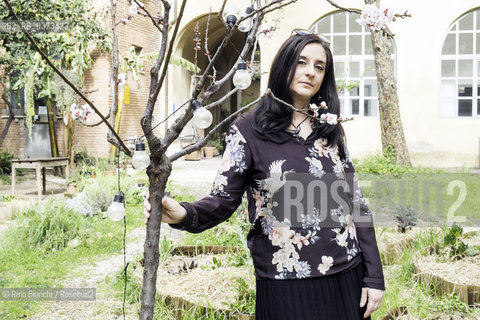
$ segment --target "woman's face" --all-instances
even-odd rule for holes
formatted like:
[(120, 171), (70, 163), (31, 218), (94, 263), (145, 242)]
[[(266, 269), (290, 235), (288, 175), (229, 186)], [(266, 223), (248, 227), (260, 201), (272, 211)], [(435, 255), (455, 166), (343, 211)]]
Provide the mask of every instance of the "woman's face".
[(318, 43), (310, 43), (305, 46), (301, 52), (296, 66), (295, 73), (289, 88), (295, 106), (301, 108), (307, 107), (312, 96), (319, 91), (324, 78), (326, 65), (326, 54), (322, 45)]

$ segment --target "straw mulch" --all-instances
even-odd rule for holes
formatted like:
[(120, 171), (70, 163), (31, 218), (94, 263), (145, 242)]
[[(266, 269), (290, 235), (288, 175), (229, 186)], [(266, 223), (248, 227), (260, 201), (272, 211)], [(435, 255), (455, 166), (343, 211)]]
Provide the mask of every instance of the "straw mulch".
[[(214, 255), (202, 254), (193, 257), (181, 256), (170, 256), (159, 268), (157, 282), (157, 291), (161, 296), (173, 298), (177, 297), (192, 303), (205, 307), (209, 307), (221, 310), (229, 310), (225, 303), (235, 302), (237, 294), (237, 285), (236, 278), (240, 277), (244, 279), (254, 288), (255, 282), (253, 274), (249, 276), (249, 271), (246, 266), (238, 267), (232, 266), (228, 259), (232, 254), (218, 254)], [(217, 261), (216, 265), (213, 261), (214, 256)]]
[(480, 287), (480, 256), (469, 257), (465, 257), (459, 260), (447, 262), (437, 262), (437, 258), (433, 256), (419, 258), (415, 263), (419, 273), (427, 273), (432, 274), (445, 280), (456, 284)]

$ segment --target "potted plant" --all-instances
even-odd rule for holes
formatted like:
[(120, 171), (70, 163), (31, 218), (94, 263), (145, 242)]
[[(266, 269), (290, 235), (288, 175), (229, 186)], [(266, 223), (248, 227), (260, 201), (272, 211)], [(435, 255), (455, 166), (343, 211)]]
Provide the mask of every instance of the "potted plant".
[(78, 191), (77, 189), (77, 185), (76, 180), (72, 179), (68, 181), (67, 186), (67, 191), (68, 193), (73, 195), (74, 194)]
[(223, 137), (220, 135), (215, 135), (209, 140), (208, 140), (206, 145), (204, 148), (204, 153), (206, 158), (211, 158), (223, 152)]

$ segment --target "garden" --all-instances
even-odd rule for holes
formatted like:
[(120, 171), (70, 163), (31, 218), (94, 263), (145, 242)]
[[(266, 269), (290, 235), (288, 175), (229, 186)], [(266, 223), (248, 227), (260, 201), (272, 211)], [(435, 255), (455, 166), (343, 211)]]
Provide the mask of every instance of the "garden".
[[(118, 187), (118, 177), (114, 175), (116, 163), (107, 160), (91, 158), (85, 153), (78, 153), (74, 171), (69, 180), (64, 181), (62, 197), (52, 195), (15, 212), (0, 234), (0, 286), (4, 288), (96, 288), (96, 301), (0, 301), (0, 318), (5, 319), (29, 318), (34, 319), (68, 318), (109, 319), (121, 318), (124, 311), (127, 318), (136, 318), (140, 302), (143, 268), (143, 244), (144, 240), (143, 197), (149, 184), (143, 171), (136, 172), (129, 167), (127, 159), (120, 159), (120, 183), (126, 199), (126, 223), (114, 222), (106, 217), (106, 211)], [(386, 279), (386, 294), (381, 308), (373, 314), (373, 319), (478, 319), (480, 315), (480, 232), (469, 225), (480, 217), (476, 204), (479, 192), (479, 176), (467, 172), (449, 173), (435, 169), (398, 167), (388, 154), (379, 154), (355, 163), (361, 182), (371, 186), (363, 188), (365, 195), (378, 218), (386, 218), (377, 223), (376, 231)], [(184, 234), (162, 224), (155, 315), (155, 319), (254, 319), (255, 301), (255, 280), (252, 261), (245, 241), (249, 226), (245, 200), (233, 216), (225, 223), (199, 234)], [(406, 184), (406, 190), (433, 180), (439, 185), (453, 181), (462, 181), (469, 192), (452, 216), (458, 220), (465, 215), (465, 222), (445, 222), (451, 212), (445, 209), (445, 215), (433, 214), (426, 215), (426, 206), (436, 208), (438, 191), (421, 191), (430, 197), (419, 210), (412, 205), (417, 192), (401, 194), (390, 186), (388, 196), (394, 202), (403, 197), (404, 206), (393, 208), (384, 207), (384, 195), (375, 191), (376, 183), (384, 187), (385, 181)], [(192, 201), (204, 195), (189, 193), (188, 183), (173, 179), (166, 187), (171, 196), (179, 201)], [(442, 198), (444, 208), (451, 208), (457, 201), (458, 195), (449, 196), (446, 189)], [(8, 160), (6, 165), (2, 164), (2, 184), (8, 184)], [(20, 202), (15, 196), (3, 195), (2, 204)], [(76, 183), (77, 192), (67, 192), (67, 183)], [(209, 181), (205, 181), (204, 194), (208, 193)], [(24, 179), (28, 179), (28, 173), (24, 172)]]

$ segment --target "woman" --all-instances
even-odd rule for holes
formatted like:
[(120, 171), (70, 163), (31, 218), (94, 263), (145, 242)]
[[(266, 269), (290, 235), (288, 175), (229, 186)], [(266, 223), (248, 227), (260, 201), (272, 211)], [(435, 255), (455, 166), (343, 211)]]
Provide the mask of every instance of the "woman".
[[(337, 122), (340, 106), (335, 83), (332, 55), (327, 41), (318, 35), (296, 32), (281, 47), (272, 64), (268, 86), (272, 94), (266, 95), (253, 112), (239, 118), (232, 125), (226, 139), (227, 146), (223, 158), (223, 166), (217, 175), (211, 195), (199, 201), (180, 204), (169, 197), (161, 200), (164, 207), (162, 220), (179, 229), (191, 232), (201, 232), (229, 218), (241, 202), (242, 195), (246, 190), (249, 204), (249, 218), (252, 225), (247, 238), (254, 264), (257, 281), (256, 319), (302, 319), (349, 320), (367, 318), (380, 306), (383, 296), (384, 280), (370, 212), (365, 204), (356, 180), (353, 167), (346, 151), (342, 126)], [(149, 217), (150, 205), (147, 198), (145, 216)]]

